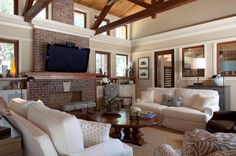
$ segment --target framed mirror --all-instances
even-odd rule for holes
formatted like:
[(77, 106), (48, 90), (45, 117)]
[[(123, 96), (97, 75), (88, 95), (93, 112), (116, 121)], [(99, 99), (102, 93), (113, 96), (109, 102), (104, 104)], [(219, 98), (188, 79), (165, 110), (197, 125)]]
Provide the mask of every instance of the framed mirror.
[(200, 45), (200, 46), (191, 47), (183, 48), (182, 51), (182, 76), (185, 77), (204, 77), (205, 70), (203, 69), (192, 69), (193, 63), (193, 59), (198, 58), (204, 58), (204, 45)]

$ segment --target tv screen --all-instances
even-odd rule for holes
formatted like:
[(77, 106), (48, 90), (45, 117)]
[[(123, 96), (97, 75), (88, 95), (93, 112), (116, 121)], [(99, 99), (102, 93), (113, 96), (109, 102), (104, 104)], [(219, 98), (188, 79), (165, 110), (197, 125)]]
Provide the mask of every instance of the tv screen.
[(58, 45), (48, 44), (46, 58), (46, 71), (65, 72), (87, 72), (87, 70), (89, 58), (90, 49), (86, 48), (68, 47), (69, 46)]

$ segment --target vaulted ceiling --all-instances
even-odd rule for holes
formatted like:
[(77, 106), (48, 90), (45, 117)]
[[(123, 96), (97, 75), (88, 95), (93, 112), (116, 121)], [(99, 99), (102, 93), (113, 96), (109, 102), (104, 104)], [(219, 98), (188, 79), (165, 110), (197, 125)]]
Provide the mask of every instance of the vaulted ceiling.
[[(134, 3), (132, 2), (134, 1), (138, 1), (142, 3), (143, 2), (150, 4), (152, 0), (118, 0), (112, 7), (110, 11), (109, 10), (109, 14), (111, 14), (115, 16), (123, 18), (124, 17), (126, 17), (130, 15), (138, 12), (145, 9), (145, 8), (141, 6)], [(74, 0), (75, 2), (88, 7), (96, 9), (101, 11), (106, 4), (107, 0)], [(159, 0), (160, 1), (162, 0)]]

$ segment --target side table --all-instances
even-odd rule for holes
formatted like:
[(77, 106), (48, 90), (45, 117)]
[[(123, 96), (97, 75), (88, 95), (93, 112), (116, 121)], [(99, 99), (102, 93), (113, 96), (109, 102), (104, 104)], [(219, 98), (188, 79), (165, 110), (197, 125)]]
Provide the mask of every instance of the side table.
[(0, 116), (0, 125), (2, 126), (11, 128), (11, 135), (7, 136), (0, 136), (0, 156), (22, 156), (21, 141), (21, 136), (16, 130), (4, 117)]

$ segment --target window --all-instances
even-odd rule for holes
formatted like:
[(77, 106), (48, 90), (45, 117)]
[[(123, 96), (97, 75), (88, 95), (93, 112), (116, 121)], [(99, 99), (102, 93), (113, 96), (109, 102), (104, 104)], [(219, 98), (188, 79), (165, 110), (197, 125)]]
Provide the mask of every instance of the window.
[(218, 43), (217, 46), (217, 56), (218, 64), (217, 62), (218, 69), (217, 67), (218, 74), (220, 74), (224, 76), (236, 76), (236, 41), (231, 41), (233, 42)]
[(123, 26), (116, 28), (116, 37), (118, 38), (125, 39), (129, 38), (127, 36), (127, 26)]
[(96, 51), (96, 72), (97, 74), (101, 74), (105, 75), (110, 76), (110, 53), (104, 52), (100, 52)]
[(116, 57), (116, 76), (119, 77), (124, 77), (128, 74), (126, 74), (127, 72), (128, 60), (128, 56), (126, 55), (117, 54)]
[(13, 14), (18, 14), (18, 0), (0, 0), (0, 12), (4, 13)]
[(79, 11), (75, 10), (74, 13), (74, 25), (79, 27), (82, 28), (86, 28), (86, 13)]
[(204, 72), (206, 71), (203, 69), (193, 69), (191, 68), (192, 62), (193, 59), (196, 58), (204, 58), (204, 45), (203, 45), (201, 46), (200, 46), (184, 48), (182, 52), (182, 76), (185, 77), (204, 77)]
[[(99, 26), (100, 27), (104, 26), (110, 23), (109, 19), (104, 19)], [(110, 31), (105, 32), (101, 33), (102, 34), (106, 35), (110, 35)], [(97, 20), (97, 16), (95, 16), (95, 22)]]
[(13, 73), (13, 77), (15, 75), (17, 75), (18, 71), (18, 41), (9, 40), (5, 39), (0, 39), (0, 73), (3, 74), (4, 74), (2, 69), (4, 66), (9, 70), (14, 70), (10, 72)]
[[(35, 17), (44, 19), (48, 19), (48, 7), (45, 8), (38, 13)], [(33, 6), (37, 1), (38, 0), (36, 0), (34, 0)]]

